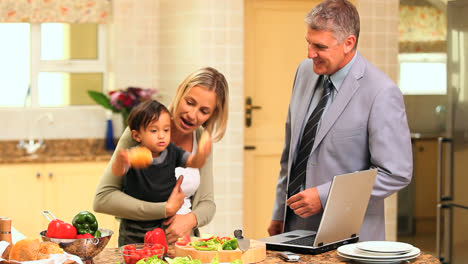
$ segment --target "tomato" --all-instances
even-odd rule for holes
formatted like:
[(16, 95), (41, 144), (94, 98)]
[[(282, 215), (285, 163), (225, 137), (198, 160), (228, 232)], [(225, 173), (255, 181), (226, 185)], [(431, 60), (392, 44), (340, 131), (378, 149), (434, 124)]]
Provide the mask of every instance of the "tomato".
[(161, 257), (161, 256), (163, 252), (163, 250), (161, 249), (157, 249), (155, 250), (151, 250), (151, 253), (153, 256), (156, 255), (159, 257)]
[(162, 250), (163, 248), (163, 246), (158, 244), (155, 244), (151, 246), (151, 249), (154, 250)]
[(123, 247), (125, 248), (123, 249), (130, 250), (136, 250), (136, 246), (134, 245), (127, 245)]
[(130, 257), (130, 264), (134, 264), (140, 260), (141, 258), (139, 254), (135, 253), (133, 253)]
[(152, 256), (151, 250), (150, 248), (146, 248), (146, 247), (142, 250), (141, 255), (143, 255), (144, 257), (148, 257)]
[(191, 238), (187, 235), (181, 238), (178, 238), (178, 241), (175, 243), (176, 245), (185, 246), (189, 243), (191, 242)]

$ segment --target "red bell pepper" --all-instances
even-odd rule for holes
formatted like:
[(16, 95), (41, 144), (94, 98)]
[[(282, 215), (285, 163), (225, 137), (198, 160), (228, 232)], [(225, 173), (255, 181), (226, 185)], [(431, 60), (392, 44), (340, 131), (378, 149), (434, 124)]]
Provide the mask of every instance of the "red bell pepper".
[(93, 235), (89, 233), (84, 233), (86, 234), (79, 234), (75, 237), (78, 239), (93, 238), (95, 237)]
[(203, 241), (208, 241), (212, 239), (216, 238), (216, 236), (212, 236), (208, 238), (201, 238), (198, 240)]
[(76, 228), (72, 225), (63, 221), (58, 219), (54, 219), (49, 223), (48, 228), (46, 233), (46, 237), (55, 238), (72, 239), (76, 238), (77, 232)]
[(168, 249), (166, 238), (165, 234), (163, 229), (159, 228), (155, 228), (154, 230), (146, 232), (144, 239), (144, 243), (148, 243), (159, 244), (163, 246), (164, 248), (164, 254), (166, 254)]

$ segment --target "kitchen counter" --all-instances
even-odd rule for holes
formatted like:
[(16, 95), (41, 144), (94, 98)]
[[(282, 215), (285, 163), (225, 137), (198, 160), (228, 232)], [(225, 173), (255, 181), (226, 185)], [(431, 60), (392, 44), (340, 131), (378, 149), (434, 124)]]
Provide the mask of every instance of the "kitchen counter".
[(105, 144), (104, 139), (56, 139), (52, 140), (45, 140), (44, 145), (31, 155), (26, 154), (24, 149), (18, 148), (19, 141), (0, 141), (0, 164), (27, 163), (45, 163), (68, 162), (108, 161), (109, 161), (112, 154), (112, 152), (105, 149)]
[[(297, 263), (333, 264), (336, 263), (353, 263), (338, 256), (337, 255), (336, 250), (331, 251), (327, 252), (317, 255), (305, 255), (299, 254), (302, 260)], [(105, 248), (100, 254), (93, 259), (95, 264), (116, 264), (117, 262), (124, 263), (119, 252), (118, 248)], [(440, 263), (440, 261), (435, 257), (429, 254), (422, 253), (419, 257), (414, 259), (408, 263), (419, 264), (423, 264)], [(267, 251), (267, 256), (265, 260), (257, 263), (289, 263), (283, 261), (277, 257), (275, 251)], [(173, 257), (175, 253), (175, 250), (173, 246), (170, 246), (168, 253), (169, 257)]]

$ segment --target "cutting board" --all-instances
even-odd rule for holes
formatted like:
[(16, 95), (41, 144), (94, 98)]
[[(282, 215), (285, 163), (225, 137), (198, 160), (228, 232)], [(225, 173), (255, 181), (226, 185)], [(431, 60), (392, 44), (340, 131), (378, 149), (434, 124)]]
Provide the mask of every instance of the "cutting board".
[(181, 257), (190, 256), (194, 259), (199, 259), (203, 263), (210, 263), (214, 257), (217, 252), (219, 262), (229, 262), (233, 261), (237, 259), (242, 259), (243, 264), (252, 263), (263, 261), (266, 257), (266, 246), (264, 242), (250, 239), (250, 247), (248, 251), (243, 252), (238, 249), (236, 250), (210, 251), (203, 251), (197, 250), (192, 247), (188, 246), (183, 246), (175, 245), (175, 257)]

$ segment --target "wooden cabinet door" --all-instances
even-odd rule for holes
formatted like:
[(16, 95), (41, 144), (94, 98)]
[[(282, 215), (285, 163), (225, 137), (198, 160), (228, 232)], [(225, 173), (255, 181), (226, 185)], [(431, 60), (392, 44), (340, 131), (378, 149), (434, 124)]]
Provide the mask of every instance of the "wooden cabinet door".
[(54, 213), (56, 217), (70, 223), (75, 215), (81, 211), (90, 211), (97, 217), (100, 228), (104, 228), (113, 230), (114, 234), (108, 246), (117, 246), (117, 238), (118, 224), (113, 216), (93, 212), (93, 201), (96, 189), (99, 179), (107, 165), (105, 162), (84, 162), (82, 163), (62, 163), (46, 164), (45, 168), (48, 174), (52, 176), (47, 178), (48, 183), (47, 185), (46, 204)]
[(0, 166), (0, 174), (2, 194), (2, 201), (0, 204), (0, 215), (12, 218), (12, 225), (20, 232), (29, 237), (39, 237), (39, 232), (47, 228), (47, 221), (40, 211), (47, 209), (43, 206), (46, 189), (45, 180), (48, 176), (43, 173), (43, 164), (9, 164)]

